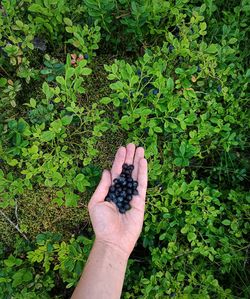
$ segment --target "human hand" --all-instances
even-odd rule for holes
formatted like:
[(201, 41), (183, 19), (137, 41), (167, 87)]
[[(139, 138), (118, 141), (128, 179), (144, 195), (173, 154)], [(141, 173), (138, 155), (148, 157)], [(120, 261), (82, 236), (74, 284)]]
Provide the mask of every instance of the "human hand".
[[(145, 201), (147, 185), (147, 161), (144, 157), (144, 149), (141, 147), (136, 148), (134, 144), (130, 143), (125, 147), (120, 147), (116, 154), (111, 171), (105, 170), (103, 172), (101, 180), (88, 205), (88, 208), (91, 220), (95, 233), (97, 242), (102, 242), (116, 249), (118, 249), (128, 257), (132, 251), (141, 232), (143, 223), (145, 207)], [(131, 207), (125, 214), (121, 214), (114, 203), (105, 201), (104, 200), (114, 179), (118, 177), (122, 171), (122, 165), (125, 163), (134, 165), (134, 169), (132, 173), (132, 178), (138, 181), (138, 195), (133, 195), (133, 198), (130, 203)]]

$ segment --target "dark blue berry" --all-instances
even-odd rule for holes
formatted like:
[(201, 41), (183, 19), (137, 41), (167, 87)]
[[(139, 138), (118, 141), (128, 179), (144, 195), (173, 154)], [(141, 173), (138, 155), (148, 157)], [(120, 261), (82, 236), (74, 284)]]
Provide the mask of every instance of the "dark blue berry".
[(123, 204), (122, 202), (117, 202), (117, 206), (118, 208), (122, 208)]
[(142, 79), (143, 83), (147, 83), (149, 80), (149, 78), (147, 77), (145, 77)]
[(147, 97), (148, 95), (147, 91), (146, 93), (145, 91), (143, 94), (144, 97)]
[(126, 211), (124, 208), (119, 208), (120, 213), (124, 214)]
[(197, 72), (201, 72), (201, 68), (198, 64), (197, 68)]
[(109, 189), (110, 192), (115, 192), (115, 186), (111, 186)]
[(124, 209), (127, 210), (131, 209), (130, 208), (130, 205), (128, 203), (124, 205)]
[(129, 201), (133, 200), (132, 199), (132, 195), (127, 195), (126, 199)]
[(127, 189), (127, 193), (128, 195), (132, 195), (133, 192), (132, 189)]
[(111, 201), (110, 197), (106, 197), (105, 200), (105, 201), (110, 202)]
[(134, 167), (134, 165), (130, 165), (129, 168), (129, 170), (133, 171)]
[(159, 93), (159, 89), (154, 89), (153, 92), (154, 96), (155, 95)]
[(151, 83), (146, 86), (150, 89), (154, 88), (154, 87)]
[(89, 58), (89, 55), (88, 54), (84, 54), (84, 58), (87, 59)]
[(118, 183), (118, 179), (114, 179), (113, 181), (114, 183)]
[(222, 88), (220, 84), (217, 88), (217, 91), (220, 92), (222, 91)]
[(110, 199), (113, 200), (116, 198), (116, 197), (114, 193), (110, 193), (109, 196)]
[(124, 199), (120, 196), (118, 197), (117, 198), (117, 202), (122, 202), (123, 200)]
[(140, 76), (141, 76), (141, 70), (139, 68), (137, 71), (137, 75)]
[(138, 195), (139, 194), (137, 189), (136, 188), (133, 192), (133, 195)]
[(174, 46), (173, 45), (169, 45), (169, 51), (171, 54), (174, 49)]
[(127, 186), (128, 188), (132, 188), (133, 186), (133, 184), (132, 183), (128, 183)]
[(133, 179), (132, 178), (128, 178), (127, 181), (128, 183), (132, 183), (133, 181)]
[(135, 189), (138, 185), (138, 182), (136, 181), (133, 182), (133, 186)]
[(126, 192), (124, 191), (123, 190), (120, 194), (121, 197), (126, 197)]
[(125, 97), (123, 100), (123, 104), (124, 102), (126, 104), (128, 101), (127, 97), (126, 99)]
[(149, 128), (148, 127), (144, 129), (145, 133), (149, 133)]

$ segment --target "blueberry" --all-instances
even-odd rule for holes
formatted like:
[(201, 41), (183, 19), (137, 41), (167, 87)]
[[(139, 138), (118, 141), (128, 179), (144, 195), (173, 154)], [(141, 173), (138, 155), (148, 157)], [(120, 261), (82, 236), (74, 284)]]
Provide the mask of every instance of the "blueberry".
[(116, 183), (115, 186), (116, 190), (117, 189), (121, 187), (121, 184), (120, 183)]
[(120, 186), (117, 190), (118, 192), (122, 192), (122, 188)]
[(138, 182), (136, 181), (133, 182), (133, 187), (136, 188), (137, 188), (138, 184)]
[(128, 164), (124, 163), (126, 164), (123, 164), (122, 168), (125, 169), (129, 168), (128, 167)]
[(116, 200), (116, 197), (114, 193), (110, 193), (109, 196), (109, 197), (113, 202), (115, 198)]
[(122, 208), (123, 207), (123, 203), (121, 202), (117, 202), (117, 206), (118, 208)]
[(84, 54), (84, 58), (87, 59), (89, 58), (89, 55), (88, 54)]
[(144, 97), (147, 97), (148, 95), (147, 91), (146, 93), (145, 91), (143, 94)]
[(115, 197), (113, 201), (116, 205), (117, 203), (117, 198)]
[(151, 83), (146, 86), (150, 89), (154, 88), (154, 87)]
[(115, 186), (111, 186), (109, 189), (110, 192), (115, 192)]
[(117, 202), (122, 202), (123, 200), (124, 199), (120, 196), (117, 197)]
[(114, 183), (118, 183), (118, 179), (114, 179), (113, 181)]
[(137, 71), (137, 75), (140, 76), (141, 76), (141, 70), (139, 68)]
[(128, 101), (127, 97), (126, 99), (125, 97), (123, 100), (123, 104), (124, 102), (126, 104)]
[(117, 195), (118, 197), (120, 193), (117, 189), (115, 192), (116, 197)]
[(136, 188), (133, 192), (133, 195), (138, 195), (139, 194), (137, 189)]
[(127, 195), (126, 199), (129, 201), (133, 200), (132, 199), (132, 195)]
[(120, 183), (122, 184), (125, 180), (126, 181), (125, 177), (120, 177), (118, 178), (119, 182)]
[(129, 168), (132, 172), (134, 168), (134, 165), (130, 165)]
[(123, 214), (127, 211), (123, 208), (119, 208), (119, 212)]
[(111, 201), (110, 197), (107, 196), (105, 199), (105, 201), (110, 202)]
[(121, 197), (126, 197), (126, 192), (124, 191), (123, 190), (120, 194)]
[(132, 189), (127, 189), (127, 193), (128, 195), (132, 195), (133, 192)]
[(147, 83), (149, 80), (149, 78), (147, 77), (145, 77), (142, 79), (143, 83)]
[(133, 184), (132, 183), (128, 183), (127, 186), (128, 188), (132, 188), (133, 186)]
[(127, 181), (128, 183), (132, 183), (133, 181), (133, 179), (132, 178), (128, 178)]
[(222, 88), (220, 84), (217, 88), (217, 91), (220, 92), (222, 91)]
[(146, 133), (149, 133), (149, 128), (148, 127), (144, 129), (145, 134)]
[(124, 209), (127, 210), (131, 209), (130, 208), (130, 205), (128, 203), (124, 205)]
[(170, 44), (169, 47), (169, 51), (171, 54), (174, 49), (174, 46)]
[(154, 96), (155, 95), (159, 93), (159, 89), (154, 89), (153, 92)]
[(120, 177), (124, 177), (124, 179), (126, 175), (123, 173), (122, 174), (121, 172)]
[(197, 67), (197, 72), (201, 72), (201, 68), (199, 64)]

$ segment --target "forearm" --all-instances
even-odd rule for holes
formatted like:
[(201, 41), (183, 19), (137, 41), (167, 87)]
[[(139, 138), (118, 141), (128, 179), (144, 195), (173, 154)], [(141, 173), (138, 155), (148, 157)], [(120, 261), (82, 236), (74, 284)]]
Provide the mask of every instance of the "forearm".
[(116, 299), (120, 298), (127, 264), (128, 256), (119, 249), (111, 246), (99, 241), (95, 241), (82, 275), (77, 287), (76, 288), (71, 299)]

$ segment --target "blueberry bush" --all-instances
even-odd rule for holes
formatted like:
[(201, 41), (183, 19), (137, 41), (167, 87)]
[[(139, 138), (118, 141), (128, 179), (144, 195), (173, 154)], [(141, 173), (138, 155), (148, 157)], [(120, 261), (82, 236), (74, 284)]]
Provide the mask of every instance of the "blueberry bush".
[(87, 211), (87, 203), (100, 178), (102, 168), (111, 166), (113, 156), (118, 146), (131, 142), (144, 146), (149, 165), (149, 182), (143, 232), (129, 260), (122, 297), (126, 299), (141, 298), (250, 298), (249, 259), (250, 198), (249, 187), (249, 68), (249, 28), (250, 6), (247, 0), (228, 1), (216, 0), (141, 0), (86, 0), (82, 1), (54, 0), (2, 0), (0, 6), (0, 273), (0, 298), (69, 298), (80, 276), (93, 242), (93, 234)]

